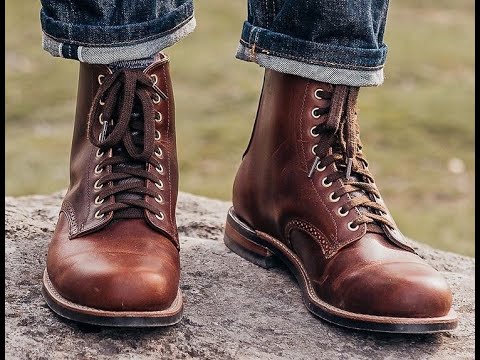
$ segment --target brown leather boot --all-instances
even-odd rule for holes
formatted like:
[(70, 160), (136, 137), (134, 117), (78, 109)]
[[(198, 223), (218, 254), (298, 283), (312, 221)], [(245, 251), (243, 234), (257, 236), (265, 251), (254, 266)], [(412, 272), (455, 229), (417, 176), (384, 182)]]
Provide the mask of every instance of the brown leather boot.
[(452, 297), (449, 287), (443, 277), (416, 254), (401, 234), (382, 200), (362, 151), (356, 114), (356, 103), (358, 88), (322, 83), (295, 76), (267, 70), (253, 134), (235, 179), (233, 191), (233, 205), (228, 214), (225, 233), (225, 243), (232, 251), (264, 268), (275, 266), (280, 259), (293, 272), (301, 288), (305, 305), (313, 313), (321, 318), (341, 326), (374, 331), (417, 333), (443, 331), (455, 328), (457, 324), (456, 313), (451, 309)]
[(43, 294), (47, 303), (53, 311), (66, 318), (92, 324), (112, 326), (165, 326), (180, 322), (183, 310), (183, 302), (179, 284), (180, 275), (179, 246), (175, 215), (178, 186), (178, 170), (176, 154), (173, 95), (167, 58), (163, 56), (144, 71), (123, 69), (113, 72), (106, 66), (81, 64), (80, 68), (76, 115), (71, 154), (70, 185), (61, 208), (58, 223), (49, 247), (46, 268), (43, 279)]

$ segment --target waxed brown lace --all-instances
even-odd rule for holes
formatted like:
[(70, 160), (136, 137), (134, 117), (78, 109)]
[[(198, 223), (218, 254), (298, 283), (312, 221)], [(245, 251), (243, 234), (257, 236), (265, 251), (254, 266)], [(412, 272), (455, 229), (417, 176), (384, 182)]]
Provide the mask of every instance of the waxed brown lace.
[[(104, 169), (110, 166), (112, 172), (107, 172), (98, 179), (97, 186), (102, 188), (98, 194), (99, 202), (114, 195), (115, 201), (100, 207), (98, 215), (114, 211), (114, 216), (124, 218), (134, 218), (143, 216), (143, 208), (159, 216), (160, 211), (151, 204), (146, 202), (145, 196), (154, 197), (158, 195), (154, 189), (147, 188), (145, 179), (157, 183), (162, 182), (158, 175), (147, 171), (148, 164), (158, 168), (160, 164), (160, 159), (153, 155), (155, 151), (155, 112), (152, 99), (167, 98), (147, 74), (137, 70), (122, 69), (106, 76), (101, 84), (93, 101), (88, 120), (88, 136), (91, 143), (103, 152), (112, 151), (112, 157), (105, 156), (97, 165), (97, 169)], [(99, 128), (96, 122), (101, 122), (101, 132), (94, 130)]]
[(332, 93), (323, 91), (322, 98), (331, 100), (329, 108), (321, 109), (320, 124), (314, 127), (313, 132), (320, 135), (320, 140), (313, 150), (316, 156), (309, 173), (310, 178), (314, 171), (334, 163), (338, 171), (329, 175), (323, 180), (329, 183), (342, 179), (344, 185), (332, 195), (336, 198), (351, 194), (350, 198), (342, 207), (342, 212), (347, 212), (356, 207), (361, 209), (359, 217), (352, 222), (352, 226), (366, 224), (369, 231), (379, 232), (378, 224), (382, 224), (395, 229), (394, 224), (381, 214), (387, 214), (385, 207), (374, 200), (374, 196), (379, 199), (380, 195), (374, 184), (374, 179), (368, 169), (368, 164), (362, 152), (362, 146), (360, 140), (357, 115), (357, 107), (358, 87), (353, 87), (341, 85), (336, 85)]

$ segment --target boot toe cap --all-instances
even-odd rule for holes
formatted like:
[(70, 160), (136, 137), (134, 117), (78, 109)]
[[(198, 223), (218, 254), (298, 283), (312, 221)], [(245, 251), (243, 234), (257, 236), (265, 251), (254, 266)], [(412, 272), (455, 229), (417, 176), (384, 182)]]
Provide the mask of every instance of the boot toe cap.
[(54, 287), (63, 297), (77, 304), (97, 309), (113, 311), (158, 311), (167, 309), (173, 302), (177, 295), (179, 280), (179, 267), (175, 259), (153, 259), (144, 255), (117, 253), (97, 253), (93, 255), (80, 254), (69, 260), (70, 264), (60, 271), (55, 272), (56, 276), (51, 279)]
[(425, 263), (392, 263), (371, 265), (344, 277), (342, 281), (336, 283), (336, 301), (339, 307), (350, 312), (381, 316), (411, 318), (431, 318), (444, 316), (449, 312), (452, 302), (452, 295), (448, 284), (441, 274)]

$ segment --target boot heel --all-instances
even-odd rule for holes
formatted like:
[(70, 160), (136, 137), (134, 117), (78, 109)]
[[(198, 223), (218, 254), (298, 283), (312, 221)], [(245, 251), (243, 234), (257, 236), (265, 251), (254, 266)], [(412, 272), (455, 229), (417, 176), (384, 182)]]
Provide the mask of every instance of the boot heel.
[(279, 260), (274, 256), (272, 252), (265, 247), (258, 244), (253, 240), (257, 238), (256, 233), (235, 216), (232, 207), (228, 213), (225, 227), (224, 240), (225, 245), (231, 250), (243, 258), (257, 265), (266, 269), (278, 266)]

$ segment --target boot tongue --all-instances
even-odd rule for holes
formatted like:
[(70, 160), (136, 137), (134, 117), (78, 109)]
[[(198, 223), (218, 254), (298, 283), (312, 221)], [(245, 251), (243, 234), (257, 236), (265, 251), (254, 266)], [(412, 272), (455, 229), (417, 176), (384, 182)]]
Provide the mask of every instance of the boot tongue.
[[(380, 224), (374, 223), (369, 223), (367, 227), (367, 232), (383, 233), (383, 231)], [(364, 196), (370, 197), (368, 193), (362, 189), (358, 189), (358, 191), (354, 191), (349, 193), (349, 194), (352, 199), (357, 197)], [(354, 182), (365, 182), (362, 176), (352, 171), (349, 178), (349, 181)], [(376, 211), (365, 206), (356, 206), (359, 212), (368, 216), (369, 213), (375, 212)], [(345, 164), (337, 164), (337, 169), (344, 174), (346, 173), (347, 167)]]
[[(144, 214), (144, 210), (141, 208), (130, 207), (125, 209), (119, 210), (114, 214), (115, 217), (120, 218), (143, 218)], [(121, 172), (126, 168), (130, 168), (145, 169), (146, 164), (130, 158), (130, 161), (120, 164), (112, 166), (112, 172)], [(124, 192), (116, 195), (116, 201), (119, 202), (126, 199), (142, 200), (144, 196), (140, 194), (129, 192)], [(122, 185), (123, 184), (137, 184), (139, 187), (144, 186), (144, 180), (134, 176), (117, 181), (116, 184)], [(141, 108), (137, 102), (135, 102), (132, 114), (132, 120), (130, 123), (134, 121), (142, 121), (143, 115)], [(113, 156), (122, 156), (129, 159), (128, 153), (122, 143), (113, 149)], [(130, 129), (133, 137), (138, 139), (138, 141), (142, 141), (143, 137), (143, 131), (135, 130), (130, 125)]]

